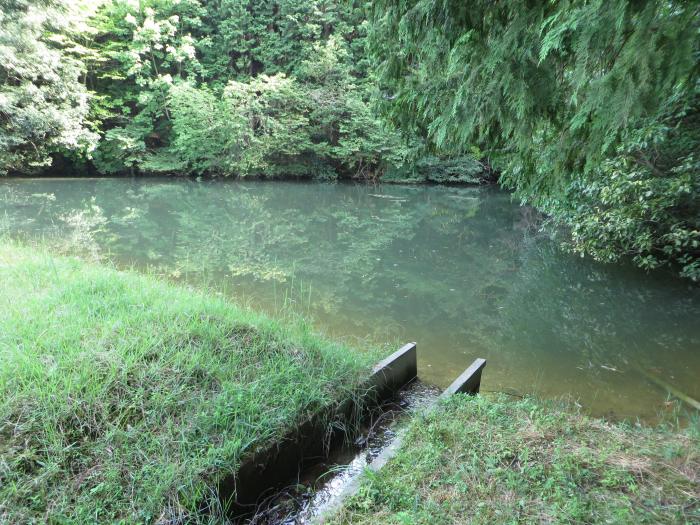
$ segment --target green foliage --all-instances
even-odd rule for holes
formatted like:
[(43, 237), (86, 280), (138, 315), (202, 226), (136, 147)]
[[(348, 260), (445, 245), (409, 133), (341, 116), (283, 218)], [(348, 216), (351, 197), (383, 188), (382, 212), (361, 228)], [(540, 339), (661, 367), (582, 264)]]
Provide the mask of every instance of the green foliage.
[(311, 136), (319, 156), (323, 155), (339, 174), (368, 179), (379, 178), (386, 167), (400, 165), (405, 159), (406, 151), (397, 132), (378, 118), (371, 108), (370, 101), (371, 96), (365, 79), (357, 77), (352, 65), (358, 57), (352, 55), (351, 50), (342, 39), (332, 37), (324, 44), (319, 44), (314, 47), (315, 56), (302, 63), (298, 73), (300, 80), (307, 86), (308, 98), (311, 102), (309, 119), (312, 125)]
[(233, 171), (232, 160), (241, 156), (245, 146), (243, 138), (247, 125), (244, 115), (228, 114), (229, 107), (206, 87), (197, 88), (187, 81), (176, 85), (171, 89), (168, 102), (173, 120), (173, 136), (170, 149), (173, 155), (181, 161), (184, 169), (197, 173), (207, 172), (214, 175), (229, 174)]
[(692, 111), (682, 110), (666, 116), (663, 120), (650, 119), (648, 123), (633, 131), (618, 148), (615, 156), (602, 162), (598, 170), (570, 184), (561, 201), (542, 200), (542, 207), (551, 213), (554, 222), (566, 225), (571, 233), (571, 239), (564, 244), (580, 254), (592, 254), (596, 259), (604, 261), (618, 261), (622, 255), (631, 256), (637, 265), (646, 269), (652, 269), (670, 263), (676, 263), (681, 269), (681, 275), (700, 282), (700, 176), (700, 160), (697, 146), (700, 142), (700, 116), (696, 104)]
[(383, 180), (394, 182), (426, 182), (446, 184), (455, 183), (479, 184), (487, 180), (488, 173), (484, 166), (472, 156), (466, 155), (460, 155), (452, 157), (437, 157), (427, 152), (425, 147), (419, 146), (409, 152), (410, 163), (405, 161), (404, 165), (389, 171)]
[[(385, 0), (375, 3), (371, 45), (381, 66), (385, 111), (399, 127), (427, 136), (434, 148), (462, 153), (472, 145), (479, 146), (502, 172), (501, 183), (516, 189), (520, 197), (548, 211), (558, 222), (574, 229), (573, 248), (604, 260), (630, 253), (643, 268), (678, 263), (684, 275), (697, 279), (698, 251), (694, 243), (698, 236), (697, 159), (698, 72), (700, 8), (699, 2), (566, 1), (562, 2), (464, 2), (456, 0)], [(641, 201), (634, 191), (648, 184)], [(637, 181), (625, 188), (622, 180)]]
[(274, 176), (277, 170), (283, 169), (293, 175), (295, 170), (293, 161), (308, 152), (312, 146), (309, 136), (307, 111), (305, 107), (308, 101), (293, 79), (287, 79), (283, 73), (271, 77), (262, 74), (247, 82), (230, 81), (222, 95), (230, 115), (237, 115), (248, 123), (243, 137), (244, 151), (240, 158), (240, 173), (244, 175), (251, 173), (261, 175), (268, 173)]
[(387, 166), (403, 163), (404, 150), (396, 130), (388, 129), (373, 113), (364, 54), (365, 32), (363, 3), (344, 3), (321, 0), (312, 2), (296, 0), (255, 2), (226, 0), (213, 7), (196, 1), (148, 0), (136, 5), (125, 0), (112, 0), (103, 6), (93, 21), (98, 33), (93, 40), (94, 58), (90, 63), (90, 77), (99, 96), (93, 98), (93, 113), (104, 133), (95, 157), (95, 165), (104, 173), (163, 171), (226, 176), (301, 176), (321, 178), (354, 177), (377, 178)]
[[(216, 7), (208, 7), (203, 19), (203, 30), (197, 44), (204, 70), (203, 77), (223, 85), (230, 80), (244, 80), (265, 73), (271, 76), (282, 72), (292, 77), (304, 61), (316, 59), (315, 45), (324, 42), (333, 35), (342, 38), (352, 47), (362, 51), (364, 38), (364, 18), (363, 1), (357, 0), (342, 2), (335, 0), (265, 0), (253, 2), (249, 0), (221, 0)], [(354, 52), (356, 61), (349, 63), (355, 67), (363, 63), (363, 58)], [(360, 76), (366, 75), (367, 68), (356, 68), (355, 73)]]
[(85, 126), (88, 107), (88, 93), (80, 81), (84, 71), (81, 59), (84, 51), (73, 39), (78, 23), (82, 17), (80, 2), (69, 9), (69, 3), (61, 0), (1, 0), (0, 5), (0, 175), (9, 172), (35, 172), (51, 163), (50, 154), (59, 152), (74, 156), (86, 156), (94, 146), (96, 136)]
[(168, 104), (172, 119), (170, 154), (182, 163), (184, 171), (217, 175), (260, 176), (274, 177), (279, 175), (324, 178), (350, 177), (363, 178), (377, 178), (387, 163), (400, 163), (401, 142), (397, 133), (385, 127), (371, 111), (367, 93), (350, 68), (350, 51), (344, 42), (332, 36), (324, 43), (318, 43), (312, 48), (317, 57), (301, 62), (294, 77), (281, 73), (270, 76), (264, 73), (243, 81), (230, 80), (220, 92), (203, 84), (198, 86), (190, 82), (173, 85)]
[(124, 0), (107, 1), (91, 21), (96, 33), (90, 45), (94, 52), (88, 63), (90, 85), (100, 96), (93, 98), (92, 113), (104, 133), (95, 154), (95, 165), (103, 173), (117, 173), (139, 169), (150, 162), (158, 150), (167, 144), (171, 126), (171, 117), (166, 103), (174, 80), (195, 76), (200, 69), (192, 36), (187, 32), (201, 24), (198, 18), (201, 8), (198, 0), (157, 0), (135, 3)]
[[(13, 108), (16, 137), (7, 134), (9, 156), (3, 163), (28, 171), (32, 163), (49, 163), (47, 153), (57, 149), (69, 158), (90, 160), (99, 173), (111, 174), (163, 173), (269, 177), (288, 176), (335, 179), (340, 177), (377, 180), (388, 171), (415, 173), (416, 151), (424, 149), (420, 139), (412, 138), (410, 147), (400, 133), (376, 114), (374, 84), (367, 55), (366, 1), (310, 0), (224, 0), (214, 3), (190, 0), (82, 0), (74, 17), (76, 46), (61, 36), (62, 45), (52, 47), (51, 61), (65, 65), (73, 76), (82, 75), (69, 90), (57, 84), (53, 97), (75, 90), (82, 96), (79, 104), (67, 97), (61, 122), (30, 121), (27, 115), (44, 114), (43, 119), (62, 115), (31, 100), (31, 92), (44, 83), (35, 75), (24, 84), (29, 91), (24, 96), (25, 113)], [(16, 33), (33, 39), (49, 19), (54, 19), (62, 0), (45, 3), (8, 2), (20, 13), (29, 3), (42, 17), (31, 19), (35, 29), (19, 28)], [(38, 72), (43, 58), (17, 52)], [(76, 133), (86, 127), (92, 131), (77, 139)], [(470, 178), (447, 176), (452, 180), (466, 180)]]

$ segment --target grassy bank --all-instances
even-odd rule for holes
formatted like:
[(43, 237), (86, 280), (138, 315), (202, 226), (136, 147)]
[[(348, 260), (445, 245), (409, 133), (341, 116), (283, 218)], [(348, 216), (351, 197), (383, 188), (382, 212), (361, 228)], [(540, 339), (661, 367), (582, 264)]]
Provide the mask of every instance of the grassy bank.
[(285, 431), (326, 404), (352, 395), (376, 356), (350, 351), (347, 347), (319, 338), (300, 322), (286, 326), (218, 298), (139, 275), (84, 263), (76, 259), (53, 257), (39, 250), (5, 245), (0, 248), (0, 523), (110, 523), (177, 522), (191, 516), (201, 502), (217, 503), (213, 493), (218, 478), (233, 473), (245, 455), (283, 435)]
[(456, 396), (429, 413), (413, 421), (400, 453), (378, 473), (368, 475), (359, 491), (332, 521), (336, 524), (381, 524), (551, 523), (700, 523), (700, 446), (698, 424), (682, 431), (665, 428), (650, 428), (610, 423), (581, 415), (564, 407), (546, 407), (532, 400), (512, 401)]

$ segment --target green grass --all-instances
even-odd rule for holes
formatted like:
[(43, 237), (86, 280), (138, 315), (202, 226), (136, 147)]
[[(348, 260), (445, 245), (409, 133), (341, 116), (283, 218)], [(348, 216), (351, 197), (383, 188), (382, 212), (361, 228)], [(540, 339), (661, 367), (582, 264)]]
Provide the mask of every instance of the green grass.
[(635, 524), (642, 523), (700, 523), (700, 444), (697, 422), (683, 430), (666, 427), (647, 428), (623, 423), (611, 423), (585, 416), (563, 406), (544, 405), (531, 399), (512, 401), (458, 395), (412, 422), (402, 449), (379, 473), (368, 473), (359, 491), (331, 521), (336, 524), (407, 524), (592, 523)]
[(216, 481), (235, 472), (241, 461), (255, 449), (271, 443), (325, 405), (353, 396), (377, 354), (357, 352), (314, 335), (303, 322), (282, 324), (217, 297), (142, 276), (68, 258), (55, 258), (39, 249), (6, 245), (0, 247), (0, 523), (172, 523), (189, 519), (216, 519), (218, 513), (199, 517), (195, 511), (203, 501), (216, 505)]

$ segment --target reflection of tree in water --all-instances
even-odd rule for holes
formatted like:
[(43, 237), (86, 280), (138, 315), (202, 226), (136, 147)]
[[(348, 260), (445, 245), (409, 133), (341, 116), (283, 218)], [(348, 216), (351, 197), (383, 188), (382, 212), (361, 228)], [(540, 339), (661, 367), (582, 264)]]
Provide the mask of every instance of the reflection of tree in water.
[(623, 370), (645, 364), (671, 350), (686, 352), (700, 344), (700, 336), (694, 320), (700, 317), (700, 311), (697, 291), (689, 292), (687, 285), (674, 278), (660, 274), (649, 276), (631, 267), (593, 264), (576, 256), (563, 254), (552, 243), (534, 239), (521, 253), (519, 270), (509, 286), (509, 292), (502, 302), (501, 323), (503, 327), (494, 343), (540, 359), (545, 355), (582, 366), (612, 365)]
[(237, 186), (225, 186), (223, 191), (214, 195), (204, 186), (188, 193), (188, 206), (181, 206), (176, 214), (178, 241), (172, 249), (175, 261), (188, 271), (215, 271), (262, 280), (275, 279), (281, 284), (289, 283), (292, 279), (303, 280), (313, 285), (315, 294), (324, 293), (323, 304), (337, 304), (341, 298), (352, 293), (349, 282), (371, 280), (376, 270), (376, 254), (397, 237), (410, 235), (412, 216), (397, 204), (373, 206), (371, 202), (362, 202), (362, 195), (346, 192), (339, 196), (294, 186), (286, 193), (271, 185), (256, 185), (253, 190)]
[(426, 214), (416, 233), (415, 243), (418, 256), (413, 264), (397, 271), (409, 297), (418, 298), (422, 307), (414, 312), (421, 316), (417, 323), (433, 326), (435, 330), (450, 334), (455, 346), (481, 348), (488, 345), (494, 331), (499, 329), (499, 314), (497, 307), (502, 295), (506, 293), (512, 273), (517, 267), (517, 248), (522, 244), (522, 233), (513, 228), (519, 217), (518, 207), (512, 205), (506, 194), (477, 189), (465, 195), (456, 194), (454, 198), (436, 197), (432, 203), (432, 211)]
[[(109, 253), (120, 261), (155, 265), (168, 273), (174, 271), (208, 279), (213, 275), (231, 275), (264, 281), (273, 279), (282, 284), (296, 277), (313, 284), (315, 294), (323, 294), (319, 302), (331, 309), (341, 308), (344, 296), (352, 295), (358, 282), (368, 284), (375, 278), (382, 251), (398, 237), (410, 238), (417, 212), (403, 202), (368, 197), (366, 188), (343, 187), (341, 193), (323, 185), (197, 183), (186, 181), (145, 182), (118, 180), (67, 181), (55, 186), (58, 197), (51, 211), (52, 216), (81, 216), (98, 205), (107, 219), (99, 228), (82, 234), (98, 240), (104, 253)], [(61, 238), (75, 236), (70, 222), (60, 224)]]
[[(468, 315), (458, 294), (446, 293), (456, 287), (465, 292), (455, 260), (470, 263), (470, 271), (482, 281), (493, 272), (493, 264), (483, 259), (479, 246), (500, 241), (489, 237), (502, 233), (491, 214), (491, 199), (484, 199), (483, 191), (454, 188), (418, 188), (394, 186), (374, 189), (363, 186), (276, 183), (268, 184), (197, 183), (186, 181), (157, 181), (96, 180), (31, 185), (23, 189), (27, 193), (50, 188), (57, 196), (49, 215), (77, 214), (98, 205), (108, 221), (92, 234), (104, 251), (126, 261), (154, 264), (166, 270), (198, 274), (231, 274), (260, 280), (273, 279), (282, 282), (298, 277), (313, 287), (314, 301), (329, 311), (360, 308), (380, 317), (408, 297), (433, 306), (432, 312), (445, 312), (455, 320)], [(62, 224), (64, 237), (70, 235), (70, 224)]]
[[(616, 363), (623, 351), (629, 359), (635, 347), (671, 353), (699, 344), (693, 320), (699, 314), (697, 293), (688, 293), (684, 284), (655, 275), (650, 277), (623, 266), (600, 266), (561, 253), (551, 241), (536, 236), (537, 218), (530, 209), (514, 205), (506, 193), (480, 188), (383, 186), (379, 187), (318, 184), (113, 180), (37, 181), (0, 185), (0, 198), (10, 220), (6, 229), (36, 235), (52, 232), (63, 240), (88, 238), (92, 246), (126, 264), (154, 265), (167, 274), (182, 275), (217, 286), (230, 282), (244, 282), (251, 293), (287, 295), (300, 281), (311, 296), (311, 314), (343, 320), (350, 327), (347, 333), (370, 333), (402, 323), (428, 334), (441, 334), (447, 344), (509, 359), (541, 358), (549, 354), (578, 364)], [(60, 217), (92, 217), (99, 208), (99, 220), (61, 221)]]
[[(296, 277), (313, 287), (314, 301), (328, 311), (364, 309), (373, 320), (401, 307), (406, 299), (423, 303), (414, 313), (454, 323), (481, 317), (488, 323), (492, 316), (482, 314), (480, 301), (464, 300), (473, 294), (491, 293), (498, 287), (498, 272), (513, 264), (511, 256), (493, 258), (483, 251), (497, 251), (502, 243), (518, 243), (512, 225), (518, 213), (503, 194), (492, 193), (486, 198), (482, 189), (390, 187), (376, 189), (360, 186), (273, 183), (229, 184), (180, 181), (153, 182), (98, 180), (45, 185), (56, 191), (53, 215), (80, 214), (98, 205), (108, 221), (90, 234), (105, 250), (126, 261), (155, 264), (166, 271), (176, 270), (190, 275), (227, 274), (261, 280), (274, 279), (281, 283)], [(64, 237), (68, 235), (69, 224), (64, 224)]]

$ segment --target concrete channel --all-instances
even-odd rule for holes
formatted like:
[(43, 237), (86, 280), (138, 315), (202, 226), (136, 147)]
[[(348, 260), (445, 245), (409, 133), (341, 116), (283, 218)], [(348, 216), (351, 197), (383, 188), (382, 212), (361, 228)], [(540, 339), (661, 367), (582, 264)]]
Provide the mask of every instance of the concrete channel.
[(400, 449), (404, 431), (395, 432), (389, 424), (380, 433), (383, 439), (374, 444), (372, 455), (363, 449), (339, 460), (332, 470), (333, 474), (325, 478), (323, 485), (303, 506), (283, 517), (271, 513), (269, 518), (263, 518), (260, 512), (261, 502), (274, 501), (275, 493), (301, 479), (305, 470), (312, 470), (314, 465), (326, 460), (347, 441), (346, 429), (349, 424), (356, 424), (372, 410), (381, 410), (385, 403), (399, 400), (413, 412), (427, 408), (435, 404), (439, 398), (458, 393), (478, 393), (483, 369), (486, 363), (485, 359), (477, 359), (446, 389), (440, 394), (417, 381), (417, 343), (408, 343), (376, 365), (361, 392), (367, 393), (360, 403), (350, 400), (327, 408), (308, 420), (273, 446), (256, 453), (240, 467), (236, 476), (221, 483), (218, 491), (223, 502), (230, 502), (230, 515), (241, 522), (252, 515), (260, 516), (254, 523), (321, 523), (340, 506), (345, 499), (357, 491), (364, 469), (379, 470)]
[(243, 515), (255, 508), (263, 495), (276, 487), (280, 487), (299, 473), (305, 464), (327, 456), (332, 448), (342, 442), (346, 437), (344, 430), (350, 422), (356, 421), (362, 417), (361, 411), (368, 406), (377, 406), (417, 377), (417, 354), (416, 343), (409, 343), (375, 365), (366, 385), (359, 390), (367, 393), (360, 404), (351, 399), (338, 405), (330, 406), (316, 414), (271, 447), (259, 451), (242, 464), (235, 477), (223, 480), (219, 486), (219, 494), (222, 502), (228, 502), (234, 516)]
[[(321, 506), (313, 512), (313, 516), (304, 522), (316, 524), (323, 524), (327, 518), (337, 511), (346, 499), (357, 492), (361, 483), (362, 475), (365, 469), (376, 472), (386, 465), (389, 460), (395, 456), (402, 447), (405, 431), (400, 431), (388, 445), (382, 450), (380, 454), (376, 457), (362, 469), (358, 469), (351, 478), (347, 480), (343, 487), (339, 490)], [(446, 398), (456, 393), (475, 394), (479, 393), (482, 372), (486, 364), (486, 359), (478, 358), (443, 391), (438, 398), (433, 399), (431, 403), (426, 404), (420, 409), (428, 409), (435, 405), (439, 399)]]

